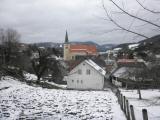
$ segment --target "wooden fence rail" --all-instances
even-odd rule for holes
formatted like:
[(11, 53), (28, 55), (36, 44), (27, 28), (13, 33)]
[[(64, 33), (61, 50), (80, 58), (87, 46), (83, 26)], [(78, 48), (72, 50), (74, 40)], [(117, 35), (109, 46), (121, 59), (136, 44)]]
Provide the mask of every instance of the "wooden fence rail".
[[(127, 119), (128, 120), (136, 120), (135, 114), (134, 111), (134, 106), (133, 105), (129, 105), (129, 102), (127, 98), (121, 94), (120, 90), (118, 89), (116, 93), (116, 95), (118, 99), (118, 103), (119, 103), (121, 108), (125, 115)], [(148, 116), (147, 109), (142, 109), (142, 116), (143, 120), (148, 120)]]

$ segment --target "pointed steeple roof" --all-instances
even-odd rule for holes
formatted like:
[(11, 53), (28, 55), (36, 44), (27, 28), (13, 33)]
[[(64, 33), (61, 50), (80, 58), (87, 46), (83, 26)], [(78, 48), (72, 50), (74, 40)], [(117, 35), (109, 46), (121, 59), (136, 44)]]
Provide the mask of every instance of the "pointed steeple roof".
[(66, 29), (65, 41), (65, 43), (68, 43), (69, 42), (68, 38), (68, 34)]

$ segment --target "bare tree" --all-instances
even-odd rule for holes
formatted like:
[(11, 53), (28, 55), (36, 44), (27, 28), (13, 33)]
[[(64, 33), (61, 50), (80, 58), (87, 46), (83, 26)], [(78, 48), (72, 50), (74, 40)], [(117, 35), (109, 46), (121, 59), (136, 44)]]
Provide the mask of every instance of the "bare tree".
[(36, 74), (37, 78), (37, 83), (39, 83), (41, 78), (44, 74), (49, 66), (49, 59), (47, 58), (51, 55), (46, 51), (47, 50), (41, 49), (35, 46), (35, 47), (31, 49), (33, 50), (32, 53), (33, 54), (32, 57), (31, 61), (34, 72)]
[(6, 29), (8, 30), (1, 29), (0, 31), (0, 35), (1, 49), (2, 49), (1, 53), (4, 64), (8, 64), (10, 63), (12, 58), (15, 57), (16, 57), (17, 52), (18, 54), (19, 47), (20, 35), (16, 30), (12, 29)]
[(155, 11), (150, 9), (146, 7), (138, 0), (136, 0), (139, 5), (144, 9), (149, 12), (153, 13), (154, 14), (160, 14), (160, 11)]
[[(160, 30), (160, 25), (156, 23), (157, 21), (156, 22), (150, 21), (149, 20), (142, 17), (140, 17), (136, 14), (131, 13), (127, 11), (124, 7), (124, 3), (123, 6), (119, 5), (116, 0), (109, 0), (109, 2), (111, 2), (113, 6), (117, 8), (119, 11), (114, 12), (115, 14), (116, 12), (116, 15), (120, 16), (120, 14), (123, 14), (133, 19), (132, 23), (127, 27), (128, 26), (121, 25), (121, 21), (119, 19), (118, 22), (115, 18), (114, 20), (113, 14), (113, 11), (111, 11), (108, 9), (106, 8), (108, 8), (105, 3), (104, 0), (102, 0), (102, 6), (106, 14), (106, 17), (108, 17), (104, 20), (108, 20), (116, 26), (117, 28), (123, 30), (121, 31), (125, 31), (133, 34), (137, 36), (139, 36), (145, 38), (149, 38), (149, 36), (144, 34), (142, 31), (141, 33), (132, 29), (131, 29), (133, 24), (135, 20), (139, 20), (141, 23), (150, 25), (151, 26), (159, 30)], [(148, 12), (149, 12), (155, 15), (156, 16), (158, 16), (160, 12), (158, 11), (152, 10), (144, 6), (143, 3), (142, 4), (139, 0), (135, 0), (135, 2), (137, 2), (142, 8)]]

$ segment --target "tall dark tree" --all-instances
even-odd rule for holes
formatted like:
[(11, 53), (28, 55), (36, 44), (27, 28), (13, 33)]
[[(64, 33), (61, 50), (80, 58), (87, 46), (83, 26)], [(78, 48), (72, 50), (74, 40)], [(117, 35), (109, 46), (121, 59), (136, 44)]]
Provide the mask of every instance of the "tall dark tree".
[(39, 83), (41, 78), (45, 73), (50, 66), (50, 60), (49, 58), (51, 54), (47, 51), (44, 49), (39, 48), (35, 46), (36, 47), (32, 48), (33, 52), (32, 50), (33, 53), (31, 61), (34, 72), (36, 74), (37, 78), (37, 83)]
[(17, 55), (19, 50), (20, 35), (16, 30), (12, 29), (6, 29), (8, 30), (1, 29), (0, 31), (0, 35), (1, 49), (1, 51), (2, 49), (1, 54), (3, 61), (4, 64), (10, 64), (14, 58), (16, 58)]

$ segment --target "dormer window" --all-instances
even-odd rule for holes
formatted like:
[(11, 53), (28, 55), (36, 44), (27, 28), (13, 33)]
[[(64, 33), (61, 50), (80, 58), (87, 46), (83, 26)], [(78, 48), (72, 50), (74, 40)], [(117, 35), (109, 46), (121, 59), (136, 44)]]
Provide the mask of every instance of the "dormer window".
[(78, 69), (78, 74), (82, 74), (82, 70), (80, 69)]
[(86, 72), (87, 75), (90, 75), (91, 72), (90, 69), (87, 69)]

